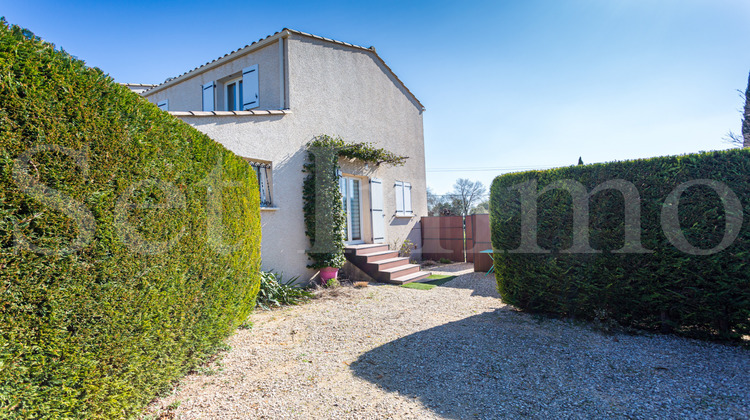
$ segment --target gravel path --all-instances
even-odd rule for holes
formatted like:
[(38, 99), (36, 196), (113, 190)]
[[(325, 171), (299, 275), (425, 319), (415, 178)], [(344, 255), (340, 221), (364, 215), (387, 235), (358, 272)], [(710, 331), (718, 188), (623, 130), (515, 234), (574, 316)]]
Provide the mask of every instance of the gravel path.
[(240, 330), (227, 341), (232, 347), (220, 360), (181, 381), (174, 393), (151, 403), (146, 416), (189, 419), (310, 418), (445, 418), (552, 417), (575, 418), (605, 417), (670, 418), (750, 418), (750, 351), (737, 347), (659, 335), (607, 335), (586, 324), (542, 318), (516, 312), (498, 299), (493, 277), (467, 271), (463, 265), (445, 268), (459, 278), (431, 290), (418, 290), (386, 285), (372, 285), (363, 289), (339, 288), (337, 297), (324, 297), (305, 305), (254, 314), (252, 330)]

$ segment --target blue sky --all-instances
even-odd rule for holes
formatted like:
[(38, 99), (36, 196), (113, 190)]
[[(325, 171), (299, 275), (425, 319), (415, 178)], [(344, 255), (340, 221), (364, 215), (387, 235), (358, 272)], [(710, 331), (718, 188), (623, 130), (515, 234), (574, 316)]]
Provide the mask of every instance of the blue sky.
[(104, 2), (14, 1), (0, 0), (0, 12), (10, 23), (19, 24), (123, 82), (158, 83), (286, 27), (365, 46), (372, 45), (426, 107), (424, 118), (428, 186), (438, 193), (448, 193), (457, 177), (469, 178), (489, 185), (496, 174), (521, 169), (574, 165), (580, 156), (589, 163), (729, 148), (721, 139), (730, 130), (739, 132), (741, 100), (735, 90), (745, 89), (750, 68), (750, 0), (528, 0), (484, 2), (427, 1), (319, 2), (161, 2), (131, 1), (119, 6)]

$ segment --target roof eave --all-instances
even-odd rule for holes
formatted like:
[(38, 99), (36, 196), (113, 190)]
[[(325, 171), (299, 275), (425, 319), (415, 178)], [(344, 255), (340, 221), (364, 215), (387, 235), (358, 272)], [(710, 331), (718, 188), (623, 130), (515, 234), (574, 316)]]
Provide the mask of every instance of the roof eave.
[(285, 38), (289, 36), (289, 31), (285, 29), (239, 49), (226, 54), (212, 61), (195, 68), (141, 93), (144, 96), (151, 95), (183, 81), (199, 75), (207, 71), (220, 66), (226, 62), (230, 61), (261, 48), (265, 47), (272, 43), (277, 41), (281, 37)]

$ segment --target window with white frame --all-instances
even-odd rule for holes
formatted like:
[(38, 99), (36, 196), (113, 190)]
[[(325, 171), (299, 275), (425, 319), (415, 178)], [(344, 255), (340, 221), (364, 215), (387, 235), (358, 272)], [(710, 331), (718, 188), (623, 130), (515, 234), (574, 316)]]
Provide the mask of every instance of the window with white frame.
[(396, 216), (402, 216), (409, 217), (413, 215), (412, 207), (411, 192), (411, 184), (407, 182), (399, 181), (395, 181), (396, 205)]
[[(202, 111), (213, 111), (222, 109), (229, 111), (249, 110), (259, 107), (259, 70), (257, 64), (246, 68), (239, 74), (234, 77), (230, 76), (226, 77), (226, 81), (219, 80), (218, 83), (214, 81), (202, 85)], [(221, 99), (222, 95), (224, 99), (223, 104)]]
[(243, 109), (243, 78), (238, 78), (233, 80), (232, 80), (225, 83), (225, 110), (230, 111), (234, 111)]
[(260, 207), (273, 207), (272, 200), (272, 191), (271, 162), (265, 162), (252, 160), (248, 160), (248, 162), (255, 171), (257, 178), (259, 188), (260, 200)]

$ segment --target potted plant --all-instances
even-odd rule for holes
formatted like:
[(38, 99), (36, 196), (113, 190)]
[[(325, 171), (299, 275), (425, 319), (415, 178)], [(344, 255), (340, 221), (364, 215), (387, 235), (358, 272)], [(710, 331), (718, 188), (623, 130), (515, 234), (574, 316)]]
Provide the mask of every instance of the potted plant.
[(337, 277), (338, 269), (342, 267), (345, 262), (344, 251), (344, 241), (345, 217), (338, 180), (338, 155), (335, 140), (327, 136), (322, 136), (308, 146), (308, 161), (303, 168), (308, 174), (303, 184), (304, 211), (307, 236), (310, 238), (311, 246), (307, 253), (311, 262), (307, 267), (320, 270), (321, 283), (326, 284)]
[(402, 165), (406, 158), (380, 148), (375, 148), (371, 143), (346, 143), (342, 138), (320, 135), (307, 145), (307, 161), (303, 166), (303, 172), (307, 173), (303, 185), (304, 216), (306, 233), (310, 240), (311, 248), (307, 252), (309, 259), (313, 262), (307, 267), (320, 270), (321, 283), (326, 284), (337, 277), (338, 270), (345, 263), (344, 250), (346, 216), (343, 209), (342, 196), (339, 186), (339, 157), (343, 157), (373, 163), (378, 166), (383, 163), (393, 165)]
[(345, 259), (343, 253), (338, 255), (329, 253), (330, 257), (319, 258), (317, 262), (309, 266), (319, 269), (319, 275), (322, 284), (326, 285), (331, 279), (337, 279), (338, 270), (344, 265)]

